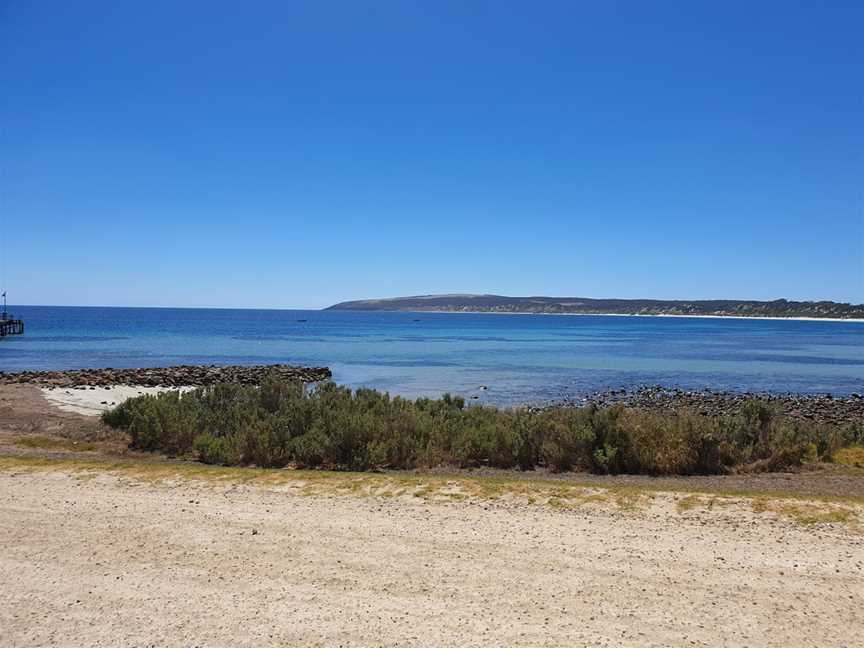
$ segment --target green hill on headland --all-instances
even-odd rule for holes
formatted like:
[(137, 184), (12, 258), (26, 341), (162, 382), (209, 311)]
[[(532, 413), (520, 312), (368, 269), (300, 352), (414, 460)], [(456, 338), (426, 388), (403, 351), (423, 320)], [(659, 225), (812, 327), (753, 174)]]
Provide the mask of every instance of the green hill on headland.
[(537, 297), (515, 297), (473, 294), (445, 294), (341, 302), (332, 306), (326, 310), (465, 312), (561, 314), (666, 315), (763, 317), (864, 319), (864, 304), (841, 303), (830, 301), (792, 301), (781, 299), (770, 301), (740, 300), (665, 300), (643, 299), (610, 299)]

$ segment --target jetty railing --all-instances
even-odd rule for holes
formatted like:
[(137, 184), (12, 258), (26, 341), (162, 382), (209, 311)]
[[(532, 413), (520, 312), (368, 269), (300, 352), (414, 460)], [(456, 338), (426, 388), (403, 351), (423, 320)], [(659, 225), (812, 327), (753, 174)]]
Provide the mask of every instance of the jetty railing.
[(19, 335), (24, 333), (24, 324), (23, 320), (17, 319), (0, 319), (0, 337), (4, 337), (8, 335)]

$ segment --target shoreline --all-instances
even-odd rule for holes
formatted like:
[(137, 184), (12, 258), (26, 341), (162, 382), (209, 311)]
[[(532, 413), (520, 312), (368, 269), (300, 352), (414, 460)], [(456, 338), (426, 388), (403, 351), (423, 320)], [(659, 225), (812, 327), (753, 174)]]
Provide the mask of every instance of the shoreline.
[[(747, 399), (756, 399), (765, 403), (779, 415), (791, 420), (839, 425), (851, 425), (864, 420), (864, 394), (856, 392), (842, 395), (787, 392), (782, 393), (718, 391), (709, 389), (689, 390), (659, 384), (642, 386), (631, 389), (611, 389), (597, 392), (580, 397), (564, 398), (550, 402), (526, 403), (515, 406), (498, 406), (467, 400), (469, 405), (480, 405), (501, 410), (520, 409), (536, 412), (557, 408), (608, 407), (619, 405), (632, 409), (655, 412), (692, 411), (711, 418), (721, 418), (738, 412)], [(156, 395), (171, 391), (186, 392), (203, 385), (187, 384), (161, 385), (125, 383), (57, 386), (38, 383), (29, 383), (39, 390), (44, 399), (61, 410), (87, 416), (98, 416), (128, 399), (143, 395)]]
[(202, 364), (191, 365), (156, 366), (139, 368), (86, 368), (82, 369), (9, 372), (0, 372), (0, 384), (30, 384), (51, 388), (62, 388), (85, 387), (91, 388), (123, 385), (166, 388), (207, 386), (219, 383), (259, 384), (272, 375), (284, 380), (297, 380), (304, 383), (313, 383), (331, 378), (332, 374), (328, 367), (306, 367), (281, 364), (255, 365), (224, 365)]
[(426, 313), (498, 315), (577, 316), (611, 317), (634, 318), (684, 318), (754, 320), (831, 322), (840, 323), (864, 323), (864, 319), (858, 318), (830, 318), (808, 317), (756, 316), (732, 315), (700, 315), (678, 314), (636, 314), (614, 313), (561, 313), (539, 312), (509, 311), (478, 311), (438, 309), (416, 310), (401, 309), (395, 310), (381, 309), (377, 310), (345, 309), (332, 309), (337, 312), (381, 312), (422, 314)]
[[(40, 389), (45, 399), (64, 411), (96, 416), (132, 397), (175, 390), (182, 391), (219, 384), (232, 383), (259, 385), (271, 375), (285, 381), (298, 381), (308, 385), (333, 378), (327, 367), (297, 367), (285, 365), (229, 366), (199, 365), (182, 365), (136, 369), (103, 368), (62, 371), (38, 371), (0, 374), (0, 385), (29, 385)], [(535, 411), (558, 407), (577, 408), (590, 405), (609, 406), (620, 404), (630, 408), (654, 411), (688, 409), (710, 417), (725, 415), (739, 410), (745, 400), (753, 398), (766, 402), (779, 413), (793, 419), (839, 424), (853, 424), (864, 419), (864, 386), (845, 392), (774, 391), (718, 389), (707, 387), (686, 388), (673, 384), (658, 382), (621, 388), (607, 387), (597, 391), (562, 393), (556, 398), (523, 399), (519, 402), (497, 403), (486, 400), (480, 401), (479, 390), (461, 393), (468, 404), (501, 409), (524, 409)], [(430, 397), (440, 398), (447, 389)], [(349, 383), (342, 386), (357, 388)]]
[(688, 411), (697, 412), (710, 418), (721, 418), (738, 412), (747, 400), (756, 399), (766, 404), (779, 416), (793, 421), (840, 425), (853, 425), (864, 420), (864, 394), (854, 393), (842, 396), (827, 394), (734, 392), (709, 390), (687, 390), (659, 385), (651, 385), (628, 390), (608, 390), (594, 394), (580, 401), (562, 401), (556, 405), (567, 407), (579, 407), (593, 405), (600, 407), (623, 406), (627, 408), (657, 412)]

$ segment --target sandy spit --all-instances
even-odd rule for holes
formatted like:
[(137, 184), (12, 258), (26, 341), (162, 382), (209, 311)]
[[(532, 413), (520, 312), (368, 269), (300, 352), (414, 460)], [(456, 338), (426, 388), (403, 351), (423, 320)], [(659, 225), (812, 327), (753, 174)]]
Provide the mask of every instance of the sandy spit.
[(597, 508), (569, 510), (507, 501), (429, 502), (420, 498), (306, 494), (281, 486), (212, 485), (180, 480), (164, 484), (142, 483), (128, 477), (17, 470), (10, 466), (0, 472), (0, 643), (4, 646), (503, 646), (864, 646), (864, 540), (858, 531), (832, 524), (804, 525), (731, 506), (679, 511), (665, 495), (636, 512)]

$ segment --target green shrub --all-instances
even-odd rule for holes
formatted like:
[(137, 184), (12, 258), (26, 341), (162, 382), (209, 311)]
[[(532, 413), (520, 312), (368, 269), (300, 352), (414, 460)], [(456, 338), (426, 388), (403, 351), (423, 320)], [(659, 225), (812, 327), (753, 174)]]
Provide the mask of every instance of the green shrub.
[(241, 456), (236, 437), (217, 437), (206, 433), (197, 436), (194, 441), (194, 448), (202, 462), (210, 464), (214, 464), (230, 466), (240, 464)]
[(584, 419), (576, 410), (543, 417), (539, 422), (538, 428), (541, 432), (535, 436), (542, 438), (540, 456), (545, 464), (555, 471), (567, 471), (576, 468), (590, 469), (593, 465), (594, 446), (596, 437), (589, 421)]
[(408, 400), (368, 389), (351, 390), (328, 382), (309, 390), (302, 385), (269, 378), (259, 387), (225, 384), (190, 391), (132, 398), (102, 416), (106, 424), (129, 431), (134, 448), (178, 455), (196, 455), (202, 462), (235, 465), (324, 467), (357, 470), (449, 465), (531, 469), (542, 466), (554, 471), (585, 470), (599, 473), (684, 474), (719, 474), (735, 470), (784, 470), (814, 460), (829, 461), (841, 448), (864, 444), (864, 425), (821, 425), (779, 418), (766, 402), (750, 399), (732, 416), (710, 417), (684, 410), (672, 413), (646, 412), (621, 406), (572, 408), (554, 407), (539, 412), (465, 405), (465, 400), (446, 394), (440, 399)]
[(463, 466), (471, 466), (488, 465), (501, 468), (510, 468), (517, 464), (521, 442), (521, 438), (513, 423), (513, 415), (509, 412), (504, 412), (490, 408), (477, 406), (469, 408), (462, 413), (461, 428), (457, 431), (453, 444), (453, 454)]

